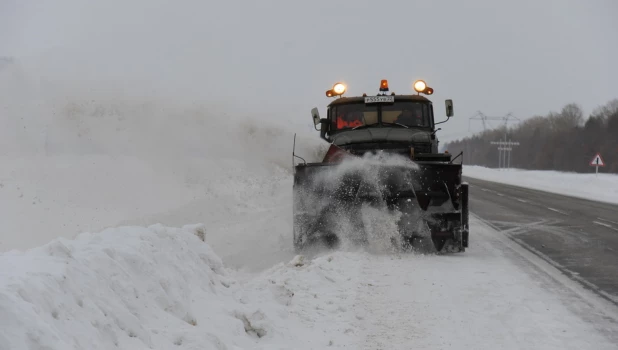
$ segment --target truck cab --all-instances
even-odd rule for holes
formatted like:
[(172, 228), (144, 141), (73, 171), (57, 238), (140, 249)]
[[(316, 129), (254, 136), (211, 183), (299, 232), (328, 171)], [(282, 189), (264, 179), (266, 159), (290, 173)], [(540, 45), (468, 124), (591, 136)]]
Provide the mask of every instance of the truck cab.
[[(423, 96), (417, 95), (405, 95), (385, 94), (388, 90), (387, 82), (383, 80), (380, 89), (382, 93), (375, 96), (340, 97), (331, 102), (326, 108), (326, 118), (320, 118), (317, 108), (312, 109), (312, 115), (315, 125), (320, 125), (320, 137), (326, 141), (353, 154), (358, 155), (379, 150), (383, 152), (397, 153), (419, 157), (438, 154), (439, 142), (436, 136), (436, 126), (432, 101)], [(446, 100), (447, 118), (453, 115), (452, 101)], [(327, 92), (327, 96), (334, 93), (335, 87)]]

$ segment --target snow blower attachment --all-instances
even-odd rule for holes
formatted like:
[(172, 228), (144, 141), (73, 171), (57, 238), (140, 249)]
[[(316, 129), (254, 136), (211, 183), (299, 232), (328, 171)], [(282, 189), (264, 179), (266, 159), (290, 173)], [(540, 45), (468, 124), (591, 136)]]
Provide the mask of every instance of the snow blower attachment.
[[(348, 88), (340, 82), (325, 93), (327, 97), (338, 97), (327, 106), (327, 118), (320, 118), (317, 108), (312, 109), (312, 119), (322, 138), (331, 144), (321, 163), (302, 163), (294, 166), (294, 246), (298, 251), (317, 242), (335, 245), (341, 241), (345, 232), (345, 239), (366, 243), (369, 230), (375, 234), (376, 228), (364, 213), (373, 208), (395, 222), (378, 221), (377, 231), (389, 224), (395, 225), (398, 237), (393, 242), (402, 248), (413, 247), (429, 242), (439, 252), (463, 252), (468, 245), (468, 185), (462, 182), (462, 161), (455, 162), (462, 154), (453, 157), (447, 152), (439, 153), (435, 127), (432, 102), (419, 94), (431, 95), (434, 91), (422, 80), (416, 81), (413, 86), (417, 95), (388, 95), (388, 80), (381, 80), (380, 93), (375, 96), (341, 97)], [(446, 100), (446, 121), (453, 116), (452, 100)]]

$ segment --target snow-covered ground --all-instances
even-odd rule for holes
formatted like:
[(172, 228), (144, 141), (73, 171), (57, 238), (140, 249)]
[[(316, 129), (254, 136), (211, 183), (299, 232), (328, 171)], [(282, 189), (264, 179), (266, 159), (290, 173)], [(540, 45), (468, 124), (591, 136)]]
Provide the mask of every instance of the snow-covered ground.
[[(213, 118), (214, 111), (150, 101), (106, 97), (91, 101), (77, 93), (46, 97), (40, 104), (23, 109), (13, 99), (3, 100), (14, 117), (4, 121), (23, 134), (5, 134), (0, 175), (1, 237), (3, 252), (0, 256), (0, 349), (225, 349), (416, 348), (449, 349), (540, 348), (615, 349), (618, 311), (480, 223), (473, 220), (474, 240), (466, 254), (443, 256), (342, 251), (301, 258), (294, 255), (291, 243), (291, 146), (294, 129), (271, 121), (239, 117)], [(315, 133), (308, 135), (300, 130), (296, 152), (310, 160), (323, 144)]]
[[(321, 349), (326, 348), (387, 349), (607, 349), (616, 348), (618, 311), (545, 263), (473, 218), (474, 237), (467, 253), (448, 256), (370, 252), (346, 250), (302, 257), (293, 254), (291, 233), (292, 140), (297, 131), (297, 154), (311, 161), (325, 145), (312, 128), (304, 83), (291, 87), (292, 71), (276, 82), (270, 79), (279, 62), (262, 57), (269, 49), (265, 40), (255, 41), (256, 47), (234, 46), (234, 55), (219, 49), (229, 44), (204, 25), (215, 22), (238, 39), (247, 34), (204, 3), (199, 11), (186, 11), (175, 3), (145, 1), (88, 3), (71, 0), (47, 5), (19, 7), (19, 11), (32, 11), (31, 17), (13, 19), (23, 24), (24, 52), (0, 70), (0, 312), (0, 349)], [(228, 67), (210, 62), (218, 54)], [(228, 13), (239, 13), (235, 5), (228, 5)], [(241, 97), (255, 94), (251, 104)]]
[(593, 173), (588, 174), (551, 171), (539, 171), (516, 169), (502, 170), (476, 166), (466, 165), (463, 169), (464, 176), (529, 188), (581, 198), (610, 203), (618, 204), (618, 175), (601, 173), (597, 174)]
[(313, 257), (298, 257), (281, 262), (259, 274), (247, 276), (228, 269), (208, 244), (208, 227), (198, 224), (173, 229), (162, 225), (109, 229), (97, 234), (82, 234), (73, 240), (59, 239), (25, 253), (13, 252), (0, 255), (0, 349), (292, 349), (472, 349), (615, 349), (618, 341), (618, 326), (610, 321), (618, 316), (615, 306), (609, 306), (512, 242), (473, 219), (475, 241), (467, 253), (455, 256), (378, 254), (359, 251), (330, 252)]
[[(475, 239), (466, 254), (443, 256), (343, 251), (299, 258), (294, 255), (291, 245), (291, 144), (294, 130), (266, 120), (258, 122), (249, 118), (213, 119), (209, 111), (113, 99), (92, 101), (76, 98), (59, 104), (41, 104), (30, 118), (9, 121), (29, 131), (7, 143), (2, 156), (0, 203), (3, 211), (0, 232), (4, 252), (0, 256), (0, 349), (204, 349), (438, 348), (445, 349), (543, 348), (547, 349), (616, 348), (616, 308), (579, 287), (554, 269), (474, 220)], [(296, 151), (310, 159), (321, 147), (317, 136), (300, 132)]]

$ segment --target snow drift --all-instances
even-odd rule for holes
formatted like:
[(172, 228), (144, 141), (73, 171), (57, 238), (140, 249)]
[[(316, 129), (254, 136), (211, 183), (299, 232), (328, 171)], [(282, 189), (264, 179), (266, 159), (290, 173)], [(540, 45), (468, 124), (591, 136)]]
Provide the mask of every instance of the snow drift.
[[(155, 225), (147, 228), (127, 227), (106, 230), (98, 234), (81, 234), (75, 240), (59, 239), (25, 253), (13, 252), (0, 255), (0, 314), (0, 349), (152, 349), (200, 349), (271, 348), (279, 342), (309, 341), (312, 332), (300, 325), (298, 320), (289, 318), (284, 308), (294, 294), (285, 288), (284, 283), (263, 281), (260, 287), (244, 288), (224, 266), (222, 261), (203, 240), (209, 235), (203, 224), (174, 228)], [(304, 332), (289, 332), (291, 326)]]

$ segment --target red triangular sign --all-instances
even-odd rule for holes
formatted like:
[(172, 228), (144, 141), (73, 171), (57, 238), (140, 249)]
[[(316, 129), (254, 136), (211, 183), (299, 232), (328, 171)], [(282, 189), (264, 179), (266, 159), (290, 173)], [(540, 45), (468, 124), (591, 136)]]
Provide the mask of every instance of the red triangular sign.
[(597, 153), (590, 163), (591, 166), (601, 166), (601, 167), (605, 166), (605, 165), (599, 153)]

